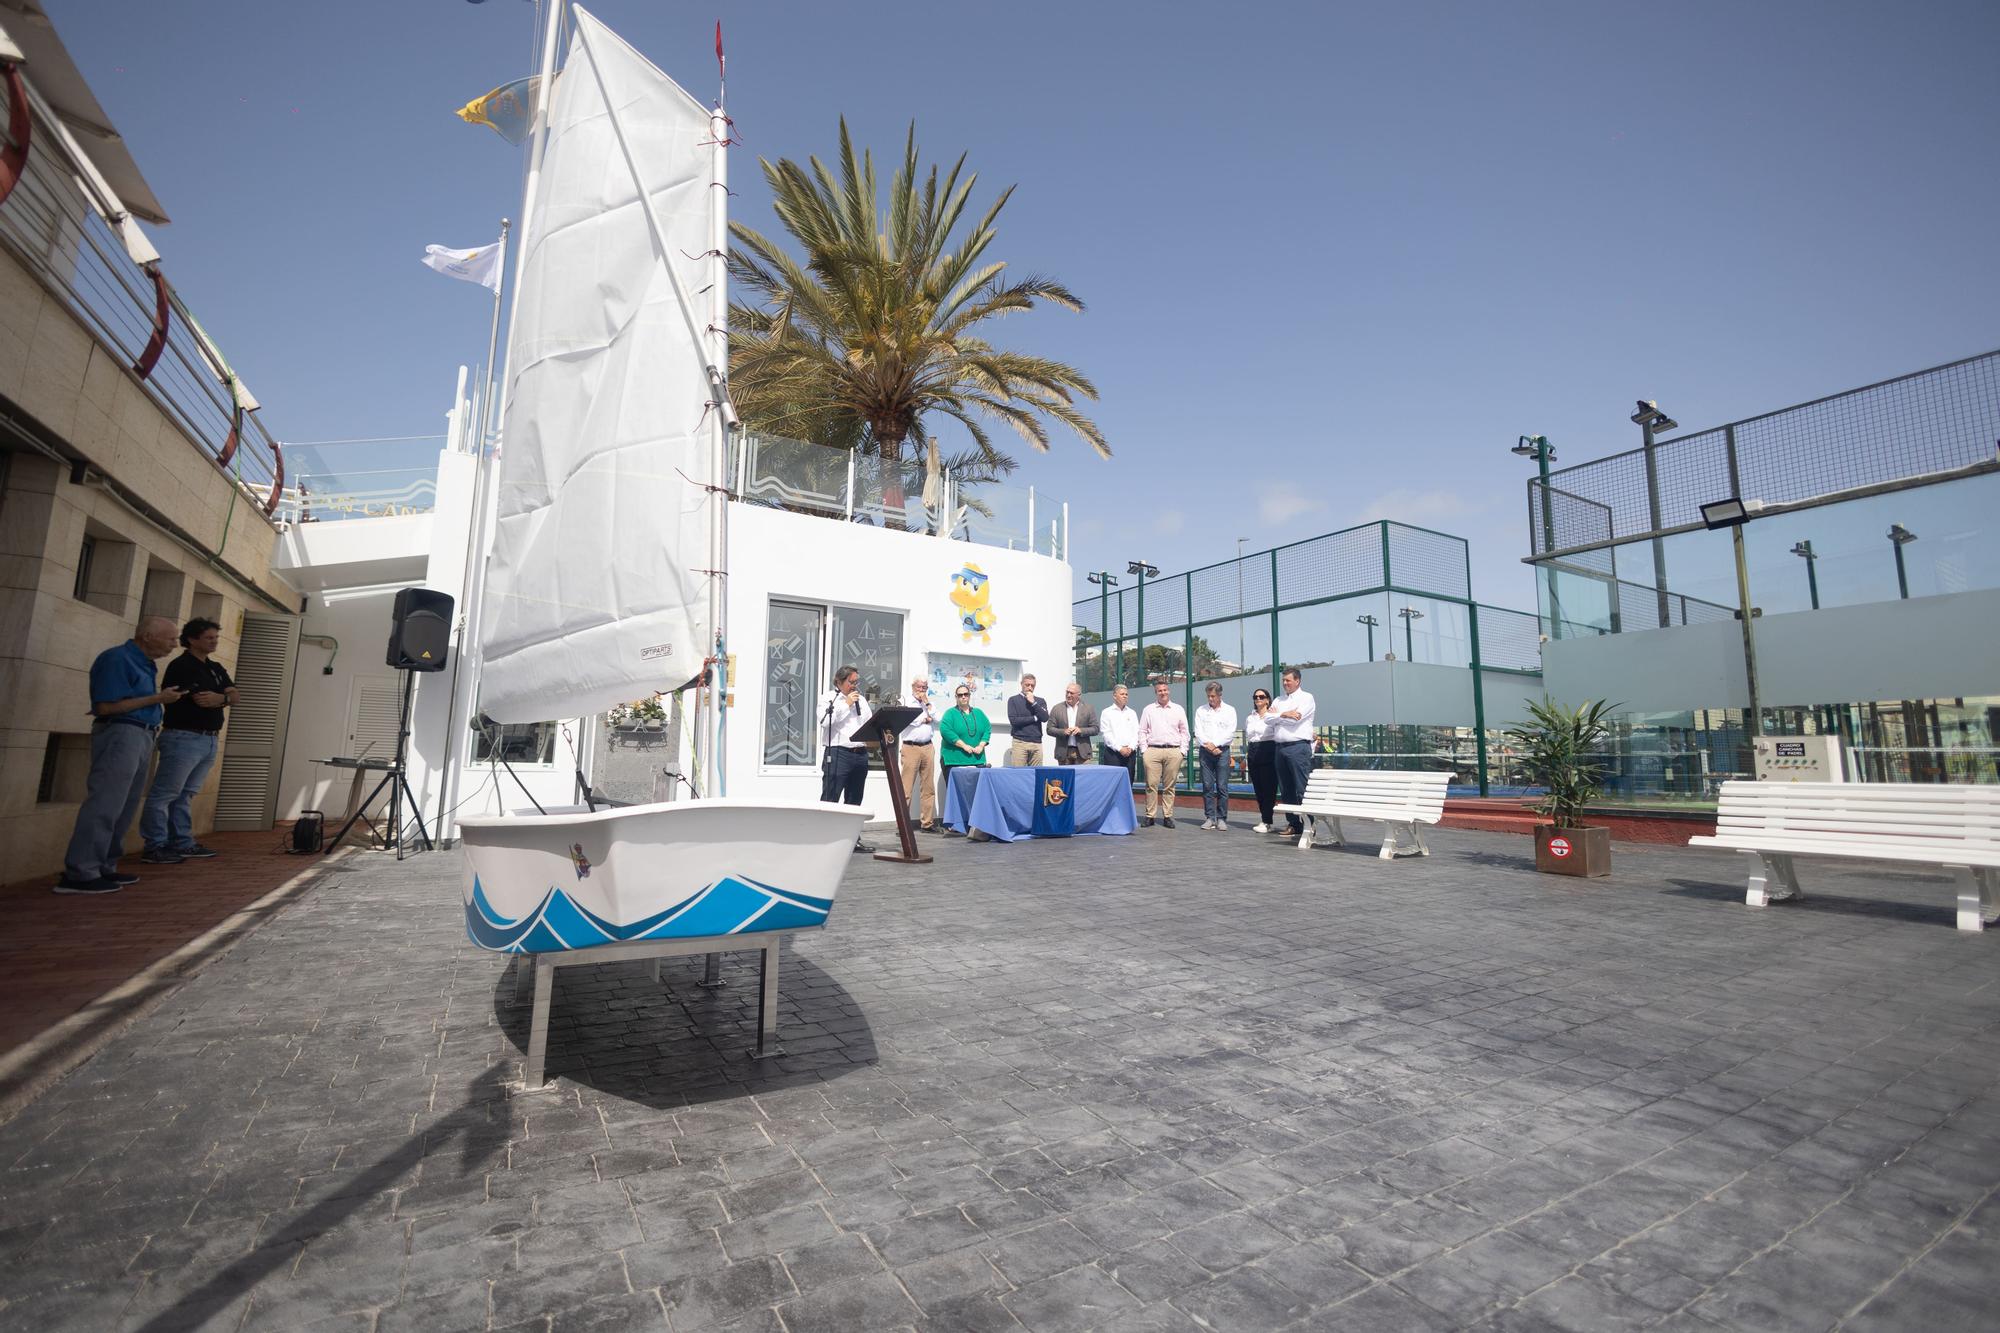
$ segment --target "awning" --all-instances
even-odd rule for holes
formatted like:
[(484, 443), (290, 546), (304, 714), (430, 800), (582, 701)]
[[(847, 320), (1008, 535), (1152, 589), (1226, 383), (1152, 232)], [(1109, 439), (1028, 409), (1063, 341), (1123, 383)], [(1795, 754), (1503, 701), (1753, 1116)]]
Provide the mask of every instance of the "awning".
[(170, 220), (141, 174), (138, 165), (68, 53), (42, 5), (33, 0), (0, 0), (0, 26), (26, 57), (21, 73), (67, 126), (103, 177), (135, 217), (161, 225)]

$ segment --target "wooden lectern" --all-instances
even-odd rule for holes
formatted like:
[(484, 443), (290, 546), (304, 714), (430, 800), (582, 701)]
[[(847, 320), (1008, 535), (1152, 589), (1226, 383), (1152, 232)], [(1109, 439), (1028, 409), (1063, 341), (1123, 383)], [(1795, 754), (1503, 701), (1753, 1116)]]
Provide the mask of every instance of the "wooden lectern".
[(901, 776), (898, 738), (901, 731), (918, 717), (921, 710), (911, 706), (895, 705), (877, 709), (854, 735), (854, 739), (878, 745), (883, 757), (900, 843), (901, 852), (877, 852), (875, 859), (910, 864), (928, 864), (933, 857), (919, 852)]

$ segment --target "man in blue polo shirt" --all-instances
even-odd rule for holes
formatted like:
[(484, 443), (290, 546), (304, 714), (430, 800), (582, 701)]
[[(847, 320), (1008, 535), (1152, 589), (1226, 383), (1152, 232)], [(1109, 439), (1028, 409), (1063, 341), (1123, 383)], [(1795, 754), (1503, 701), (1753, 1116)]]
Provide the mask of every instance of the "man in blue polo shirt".
[(98, 655), (90, 670), (91, 711), (94, 717), (87, 795), (79, 810), (63, 873), (55, 889), (57, 893), (90, 894), (115, 892), (138, 879), (115, 870), (124, 839), (144, 795), (149, 765), (166, 704), (177, 702), (185, 691), (177, 687), (158, 689), (155, 662), (172, 652), (177, 642), (176, 625), (165, 617), (149, 616), (141, 620), (132, 639)]

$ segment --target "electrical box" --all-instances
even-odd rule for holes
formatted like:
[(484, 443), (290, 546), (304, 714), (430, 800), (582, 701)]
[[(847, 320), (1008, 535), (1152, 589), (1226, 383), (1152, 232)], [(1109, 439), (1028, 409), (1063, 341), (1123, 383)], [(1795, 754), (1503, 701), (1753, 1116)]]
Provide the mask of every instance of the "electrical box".
[(1819, 735), (1784, 737), (1759, 737), (1753, 742), (1755, 777), (1759, 782), (1841, 782), (1845, 780), (1840, 738), (1836, 735)]

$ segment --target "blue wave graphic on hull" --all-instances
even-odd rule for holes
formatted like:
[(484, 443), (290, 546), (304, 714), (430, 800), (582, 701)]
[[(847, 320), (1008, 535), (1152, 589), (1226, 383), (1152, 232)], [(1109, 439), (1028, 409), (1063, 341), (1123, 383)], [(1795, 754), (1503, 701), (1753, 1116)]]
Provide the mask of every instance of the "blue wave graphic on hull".
[(511, 921), (493, 908), (475, 876), (472, 898), (465, 908), (467, 933), (472, 942), (488, 950), (512, 953), (546, 953), (578, 950), (605, 944), (653, 939), (676, 939), (724, 936), (750, 931), (799, 930), (824, 926), (833, 902), (783, 890), (727, 875), (687, 901), (664, 912), (621, 927), (604, 920), (571, 899), (561, 888), (553, 886), (532, 912)]

